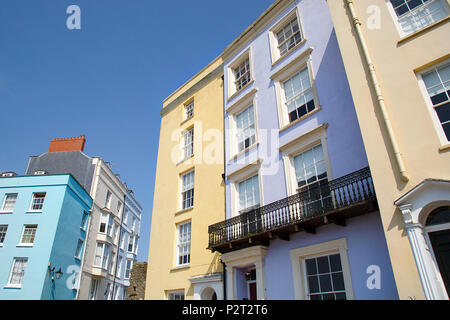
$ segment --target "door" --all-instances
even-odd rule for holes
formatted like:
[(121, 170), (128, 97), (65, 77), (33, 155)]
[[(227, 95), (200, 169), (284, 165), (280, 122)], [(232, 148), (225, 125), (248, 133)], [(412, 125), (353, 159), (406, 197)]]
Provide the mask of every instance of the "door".
[(257, 300), (257, 286), (256, 281), (254, 282), (249, 282), (248, 285), (249, 296), (249, 300)]
[(450, 230), (442, 230), (444, 231), (432, 232), (428, 234), (432, 245), (434, 254), (436, 258), (438, 265), (448, 296), (450, 297)]

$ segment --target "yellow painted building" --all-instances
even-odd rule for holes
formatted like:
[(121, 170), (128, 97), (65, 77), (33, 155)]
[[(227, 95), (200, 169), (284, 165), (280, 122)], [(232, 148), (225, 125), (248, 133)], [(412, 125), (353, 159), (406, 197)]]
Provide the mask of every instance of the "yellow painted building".
[(448, 0), (411, 1), (397, 0), (327, 0), (329, 6), (351, 89), (373, 178), (381, 215), (400, 299), (449, 299), (450, 262), (449, 252), (450, 244), (450, 42), (450, 10)]
[(220, 56), (163, 101), (163, 104), (154, 196), (145, 299), (197, 299), (223, 299), (222, 264), (219, 259), (219, 254), (208, 251), (208, 226), (223, 220), (225, 216), (225, 199), (223, 175), (223, 64)]

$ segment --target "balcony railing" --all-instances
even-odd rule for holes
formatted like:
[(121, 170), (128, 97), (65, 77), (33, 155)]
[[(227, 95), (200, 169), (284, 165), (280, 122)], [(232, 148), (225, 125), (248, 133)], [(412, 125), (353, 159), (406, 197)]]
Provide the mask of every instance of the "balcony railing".
[(376, 197), (369, 168), (367, 167), (334, 180), (321, 183), (301, 190), (294, 195), (244, 213), (216, 224), (209, 226), (209, 248), (213, 250), (220, 246), (273, 231), (281, 230), (291, 226), (297, 226), (316, 218), (337, 213), (345, 220), (346, 210), (361, 204), (372, 202)]

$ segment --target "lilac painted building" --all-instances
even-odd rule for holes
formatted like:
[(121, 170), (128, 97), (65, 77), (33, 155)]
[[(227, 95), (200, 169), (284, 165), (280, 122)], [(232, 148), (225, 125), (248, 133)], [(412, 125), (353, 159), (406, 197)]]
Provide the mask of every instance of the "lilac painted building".
[(226, 266), (225, 278), (227, 299), (398, 299), (397, 293), (368, 164), (350, 91), (326, 0), (278, 0), (232, 43), (224, 50), (226, 220), (209, 227), (210, 249), (222, 253), (222, 260)]

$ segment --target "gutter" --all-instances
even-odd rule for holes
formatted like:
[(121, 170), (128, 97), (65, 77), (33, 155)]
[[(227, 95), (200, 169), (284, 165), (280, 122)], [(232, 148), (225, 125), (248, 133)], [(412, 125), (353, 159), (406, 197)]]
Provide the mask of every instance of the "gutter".
[(394, 133), (388, 114), (377, 76), (374, 65), (371, 59), (367, 45), (361, 29), (361, 23), (355, 12), (355, 9), (353, 4), (353, 0), (344, 0), (346, 4), (351, 17), (356, 34), (364, 57), (365, 63), (368, 69), (372, 86), (376, 94), (378, 105), (383, 117), (383, 121), (386, 128), (389, 139), (394, 152), (396, 162), (403, 182), (409, 182), (409, 176), (407, 171), (396, 139)]

